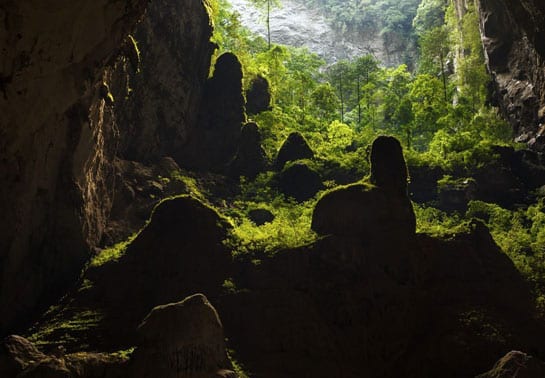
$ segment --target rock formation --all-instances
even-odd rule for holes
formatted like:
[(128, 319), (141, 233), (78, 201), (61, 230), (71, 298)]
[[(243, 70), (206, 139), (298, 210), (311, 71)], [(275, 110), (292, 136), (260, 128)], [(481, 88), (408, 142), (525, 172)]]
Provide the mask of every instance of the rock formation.
[(131, 377), (151, 377), (176, 378), (181, 376), (189, 378), (207, 378), (217, 376), (216, 373), (223, 370), (224, 374), (231, 365), (227, 356), (223, 327), (216, 311), (204, 295), (196, 293), (180, 302), (155, 307), (144, 319), (138, 330), (140, 338), (138, 348), (131, 359)]
[(112, 169), (108, 163), (115, 147), (115, 127), (107, 122), (113, 111), (97, 93), (108, 65), (115, 60), (125, 39), (145, 10), (146, 1), (117, 2), (81, 0), (51, 3), (6, 1), (0, 7), (0, 56), (0, 114), (0, 210), (3, 215), (0, 221), (0, 307), (11, 309), (0, 313), (0, 335), (19, 322), (24, 321), (32, 310), (59, 294), (66, 284), (76, 278), (88, 254), (88, 246), (98, 242), (107, 216), (112, 186)]
[[(37, 308), (43, 308), (75, 281), (91, 251), (103, 242), (123, 233), (115, 232), (104, 239), (105, 232), (111, 231), (110, 214), (118, 187), (123, 185), (120, 167), (133, 164), (122, 160), (132, 160), (139, 164), (157, 163), (162, 157), (175, 155), (195, 125), (214, 45), (209, 42), (212, 30), (205, 4), (197, 0), (181, 4), (164, 0), (149, 4), (145, 1), (117, 2), (80, 0), (47, 5), (37, 2), (21, 4), (12, 0), (0, 6), (0, 46), (2, 50), (0, 68), (0, 111), (3, 115), (0, 124), (0, 209), (4, 215), (0, 224), (0, 306), (13, 310), (0, 313), (0, 335), (28, 320), (27, 316)], [(133, 37), (129, 35), (147, 10)]]
[(504, 115), (513, 126), (519, 141), (526, 142), (535, 149), (541, 150), (545, 149), (545, 140), (541, 135), (544, 131), (542, 127), (545, 122), (545, 52), (545, 29), (542, 24), (545, 17), (545, 4), (539, 0), (512, 0), (501, 2), (486, 0), (478, 0), (481, 25), (481, 32), (488, 67), (493, 76), (494, 82), (494, 98)]
[(255, 115), (263, 111), (270, 110), (271, 106), (271, 96), (269, 83), (266, 78), (259, 75), (253, 79), (249, 88), (246, 93), (246, 110), (248, 114)]
[(408, 175), (400, 144), (395, 138), (380, 136), (373, 143), (371, 153), (371, 173), (370, 180), (372, 184), (364, 183), (351, 185), (337, 189), (325, 194), (317, 203), (312, 217), (312, 227), (319, 235), (339, 235), (357, 238), (361, 240), (386, 241), (399, 240), (406, 240), (415, 235), (416, 221), (412, 206), (407, 194), (407, 181)]
[(278, 170), (281, 170), (287, 162), (302, 159), (310, 159), (314, 157), (314, 153), (303, 136), (298, 132), (291, 132), (288, 136), (280, 148), (278, 152), (276, 160), (275, 165)]
[(231, 163), (229, 169), (229, 174), (235, 177), (244, 176), (253, 179), (260, 173), (265, 171), (268, 165), (267, 156), (261, 144), (261, 136), (258, 125), (253, 122), (249, 122), (242, 127), (238, 149), (234, 159)]
[(529, 355), (519, 351), (511, 351), (499, 360), (490, 371), (477, 376), (476, 378), (511, 378), (515, 377), (528, 378), (537, 378), (545, 376), (545, 364)]
[(231, 53), (225, 53), (217, 59), (213, 75), (207, 82), (205, 87), (197, 125), (190, 136), (187, 144), (175, 156), (183, 166), (198, 170), (225, 171), (227, 165), (235, 156), (239, 142), (242, 126), (245, 120), (244, 101), (242, 90), (242, 67), (237, 57)]
[(292, 197), (299, 202), (305, 201), (315, 196), (318, 192), (324, 188), (320, 175), (306, 163), (297, 161), (285, 167), (278, 175), (278, 187), (281, 193), (282, 193), (288, 197)]

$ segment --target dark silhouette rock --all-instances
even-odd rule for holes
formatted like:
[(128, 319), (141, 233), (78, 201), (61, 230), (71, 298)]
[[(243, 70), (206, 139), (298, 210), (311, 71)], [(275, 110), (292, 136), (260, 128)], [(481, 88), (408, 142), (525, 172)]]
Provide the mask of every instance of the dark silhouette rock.
[(253, 209), (248, 212), (248, 215), (251, 221), (255, 223), (256, 225), (260, 226), (270, 222), (274, 221), (275, 217), (273, 213), (266, 209)]
[(231, 163), (229, 171), (231, 175), (236, 177), (243, 176), (253, 179), (260, 173), (266, 171), (268, 163), (266, 154), (261, 145), (261, 136), (258, 125), (255, 123), (251, 122), (244, 125), (242, 129), (237, 153), (234, 159)]
[(475, 180), (471, 178), (447, 179), (440, 180), (437, 190), (438, 190), (438, 200), (439, 198), (438, 208), (447, 211), (453, 211), (466, 212), (469, 201), (477, 199), (476, 198), (477, 185)]
[(379, 136), (374, 141), (372, 145), (370, 158), (371, 168), (370, 182), (380, 188), (385, 190), (402, 194), (407, 194), (407, 187), (408, 173), (406, 164), (404, 159), (401, 145), (396, 138), (389, 136)]
[(225, 348), (225, 337), (220, 319), (216, 311), (204, 295), (196, 293), (180, 302), (155, 307), (146, 317), (138, 329), (140, 340), (136, 351), (131, 359), (132, 377), (151, 377), (174, 378), (182, 376), (189, 378), (207, 378), (215, 376), (222, 370), (224, 375), (227, 369), (231, 367)]
[(540, 378), (545, 376), (545, 364), (542, 362), (531, 356), (519, 351), (511, 351), (499, 360), (490, 371), (479, 375), (475, 378)]
[(438, 186), (437, 181), (444, 176), (444, 171), (439, 167), (433, 166), (427, 165), (415, 166), (409, 166), (408, 168), (410, 172), (410, 180), (408, 186), (409, 195), (412, 200), (418, 203), (423, 203), (438, 200)]
[[(336, 376), (355, 378), (360, 377), (472, 377), (488, 369), (514, 345), (542, 351), (543, 326), (532, 317), (533, 299), (529, 288), (510, 260), (498, 247), (483, 224), (475, 221), (454, 235), (440, 239), (420, 234), (393, 244), (388, 242), (391, 236), (363, 244), (360, 239), (344, 236), (324, 237), (308, 246), (280, 252), (256, 265), (249, 263), (243, 266), (235, 279), (240, 290), (223, 299), (218, 307), (230, 341), (240, 361), (257, 376), (298, 377), (308, 375), (315, 377), (329, 377), (333, 368)], [(340, 209), (334, 216), (342, 217), (344, 212)]]
[(367, 184), (355, 184), (339, 188), (325, 194), (317, 203), (314, 210), (312, 220), (312, 229), (321, 235), (334, 235), (352, 237), (369, 241), (377, 241), (381, 239), (390, 240), (394, 239), (405, 240), (415, 233), (416, 224), (414, 212), (409, 198), (405, 196), (393, 196), (381, 189)]
[(247, 114), (255, 115), (263, 111), (270, 110), (271, 97), (270, 88), (268, 80), (258, 74), (252, 81), (249, 88), (246, 93), (246, 110)]
[[(151, 308), (164, 303), (171, 303), (196, 292), (201, 292), (209, 298), (217, 298), (221, 291), (224, 280), (231, 276), (232, 258), (223, 245), (230, 224), (214, 210), (195, 199), (188, 196), (180, 196), (160, 202), (156, 207), (149, 222), (127, 248), (122, 255), (98, 265), (92, 265), (81, 279), (92, 284), (84, 289), (76, 287), (55, 310), (47, 314), (32, 331), (43, 345), (50, 347), (56, 344), (56, 338), (61, 338), (65, 332), (55, 319), (80, 319), (90, 312), (92, 316), (78, 328), (71, 330), (71, 336), (64, 344), (67, 350), (76, 351), (83, 345), (92, 346), (93, 350), (112, 350), (127, 349), (136, 343), (136, 328)], [(44, 334), (42, 329), (49, 329)]]
[(278, 175), (278, 185), (280, 192), (295, 199), (300, 202), (305, 201), (315, 196), (318, 192), (324, 188), (320, 175), (306, 164), (302, 162), (294, 162), (282, 170)]
[(198, 124), (194, 132), (190, 137), (189, 143), (180, 150), (178, 156), (183, 166), (190, 168), (202, 170), (223, 171), (236, 154), (243, 124), (245, 120), (244, 103), (244, 98), (242, 90), (242, 66), (235, 54), (229, 53), (224, 53), (217, 59), (213, 75), (206, 84), (199, 114)]
[(287, 138), (282, 145), (278, 152), (276, 160), (275, 165), (278, 170), (281, 170), (287, 162), (292, 161), (303, 159), (310, 159), (314, 157), (314, 153), (303, 136), (298, 132), (292, 132)]
[(365, 183), (346, 186), (326, 193), (317, 203), (314, 210), (312, 220), (312, 229), (321, 235), (332, 235), (354, 237), (363, 240), (408, 240), (415, 234), (416, 222), (411, 202), (407, 195), (407, 169), (399, 142), (394, 137), (379, 137), (373, 142), (371, 154), (371, 176), (370, 180), (374, 185)]

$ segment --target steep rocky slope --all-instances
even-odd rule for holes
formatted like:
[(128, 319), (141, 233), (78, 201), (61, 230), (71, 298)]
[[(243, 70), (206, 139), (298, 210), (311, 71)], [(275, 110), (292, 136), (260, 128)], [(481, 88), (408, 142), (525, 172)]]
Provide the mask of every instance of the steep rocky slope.
[[(545, 115), (545, 30), (543, 21), (545, 17), (545, 3), (539, 0), (513, 0), (501, 2), (486, 0), (478, 0), (481, 23), (481, 32), (489, 69), (493, 76), (494, 98), (505, 116), (513, 126), (519, 141), (528, 143), (532, 148), (543, 151), (545, 147), (544, 133)], [(462, 7), (464, 1), (458, 1)]]
[[(139, 196), (133, 192), (143, 185), (126, 186), (123, 178), (131, 174), (122, 170), (133, 165), (122, 162), (127, 159), (153, 166), (179, 149), (196, 123), (201, 96), (208, 74), (213, 45), (209, 42), (212, 31), (205, 3), (197, 0), (181, 3), (166, 1), (91, 2), (82, 1), (46, 5), (39, 2), (8, 2), (0, 6), (1, 29), (0, 108), (2, 115), (0, 127), (0, 209), (3, 215), (0, 225), (0, 306), (11, 310), (0, 313), (0, 334), (25, 320), (34, 308), (44, 306), (77, 278), (83, 265), (95, 247), (99, 246), (112, 228), (110, 219), (119, 220), (125, 213), (110, 214), (115, 198)], [(149, 211), (140, 215), (137, 224), (129, 224), (129, 233), (143, 224), (151, 209), (148, 205)], [(135, 32), (136, 40), (129, 36), (147, 9), (146, 15)], [(126, 236), (127, 230), (115, 234)]]
[[(38, 303), (60, 289), (77, 274), (87, 256), (88, 246), (98, 243), (107, 213), (111, 188), (111, 168), (107, 164), (115, 144), (115, 129), (103, 121), (111, 117), (111, 111), (96, 95), (96, 87), (108, 65), (119, 53), (119, 48), (145, 9), (146, 1), (117, 2), (80, 0), (49, 3), (38, 1), (4, 1), (0, 6), (0, 114), (0, 211), (2, 215), (0, 222), (0, 306), (7, 310), (0, 313), (0, 334), (27, 314)], [(89, 111), (97, 116), (88, 118)]]

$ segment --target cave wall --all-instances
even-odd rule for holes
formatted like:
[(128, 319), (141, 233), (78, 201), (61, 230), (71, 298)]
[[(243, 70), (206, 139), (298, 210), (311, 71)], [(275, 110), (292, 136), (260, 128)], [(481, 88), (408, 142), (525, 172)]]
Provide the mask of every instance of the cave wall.
[(493, 77), (492, 87), (492, 99), (513, 127), (518, 141), (527, 143), (533, 149), (544, 151), (545, 147), (542, 124), (545, 124), (545, 2), (538, 0), (508, 0), (504, 1), (488, 0), (477, 0), (481, 24), (481, 32), (488, 68)]
[[(208, 76), (210, 57), (214, 47), (209, 41), (212, 30), (205, 4), (200, 0), (182, 2), (133, 0), (120, 1), (88, 0), (47, 2), (27, 0), (2, 2), (0, 8), (0, 195), (0, 309), (0, 336), (24, 324), (37, 309), (45, 307), (77, 278), (86, 260), (100, 242), (108, 221), (119, 174), (114, 163), (118, 158), (148, 161), (170, 154), (184, 142), (184, 136), (195, 122), (193, 111), (200, 102), (200, 89)], [(131, 32), (141, 49), (140, 64), (135, 64), (133, 45), (128, 37)]]

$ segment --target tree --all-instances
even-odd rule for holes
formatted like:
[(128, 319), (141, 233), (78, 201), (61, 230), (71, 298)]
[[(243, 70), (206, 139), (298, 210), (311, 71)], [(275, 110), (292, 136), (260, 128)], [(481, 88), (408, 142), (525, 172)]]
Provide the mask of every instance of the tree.
[(356, 59), (352, 65), (352, 68), (354, 79), (356, 86), (356, 98), (358, 110), (358, 125), (361, 125), (362, 115), (362, 95), (366, 94), (364, 99), (366, 108), (369, 109), (371, 102), (371, 98), (376, 87), (375, 82), (375, 73), (379, 70), (378, 61), (371, 55), (365, 55)]
[(348, 96), (348, 85), (350, 73), (350, 67), (349, 62), (345, 60), (342, 60), (329, 67), (328, 72), (329, 79), (332, 84), (336, 88), (340, 102), (340, 110), (341, 122), (344, 122), (345, 108), (345, 101)]
[(447, 77), (447, 73), (445, 67), (445, 62), (449, 49), (449, 35), (448, 31), (443, 25), (432, 29), (423, 33), (420, 38), (421, 55), (420, 62), (420, 72), (424, 73), (435, 74), (438, 70), (442, 79), (444, 100), (448, 102)]
[(331, 85), (328, 83), (323, 83), (318, 85), (311, 95), (311, 99), (319, 118), (324, 121), (328, 122), (332, 121), (335, 116), (335, 113), (338, 108), (340, 101)]
[(423, 0), (418, 7), (416, 15), (413, 21), (413, 26), (417, 34), (420, 35), (429, 30), (442, 26), (444, 22), (445, 10), (447, 3), (445, 0)]
[(280, 0), (251, 0), (257, 7), (265, 11), (265, 17), (267, 32), (268, 49), (271, 50), (271, 38), (270, 17), (271, 9), (274, 7), (278, 7), (281, 5)]
[(408, 95), (412, 105), (411, 109), (414, 116), (415, 125), (413, 129), (422, 135), (423, 140), (427, 142), (438, 128), (438, 119), (447, 114), (447, 104), (436, 94), (441, 92), (442, 86), (440, 80), (435, 77), (428, 74), (420, 74), (413, 81)]

